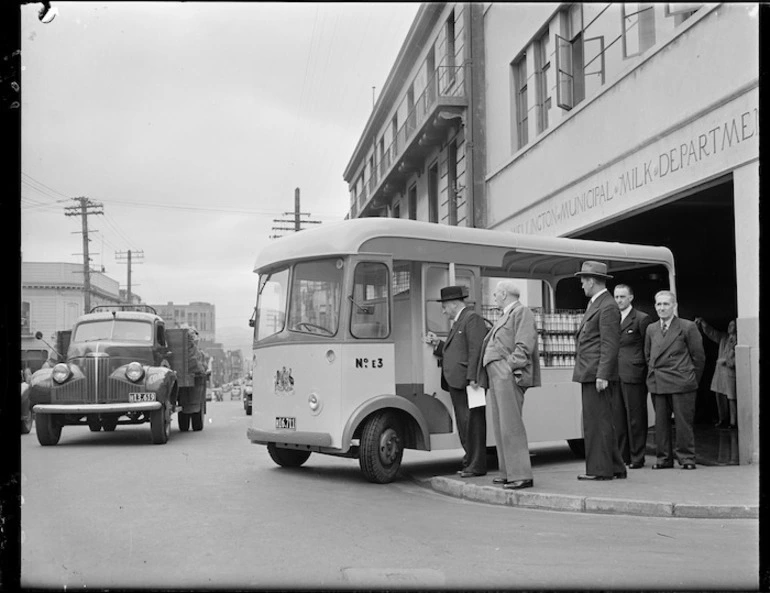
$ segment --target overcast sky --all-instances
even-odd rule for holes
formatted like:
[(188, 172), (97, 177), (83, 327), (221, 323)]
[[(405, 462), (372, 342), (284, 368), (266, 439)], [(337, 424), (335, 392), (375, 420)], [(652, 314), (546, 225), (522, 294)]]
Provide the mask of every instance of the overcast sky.
[(372, 3), (323, 4), (293, 3), (53, 2), (59, 14), (47, 25), (37, 19), (38, 4), (22, 6), (22, 220), (21, 245), (23, 262), (82, 262), (81, 218), (64, 216), (64, 207), (75, 205), (71, 198), (84, 196), (103, 205), (104, 215), (88, 217), (93, 265), (126, 287), (127, 265), (118, 262), (114, 252), (144, 252), (132, 273), (133, 291), (149, 303), (208, 301), (216, 305), (218, 327), (245, 326), (254, 305), (257, 276), (251, 271), (257, 253), (273, 233), (273, 220), (294, 209), (294, 188), (301, 189), (301, 210), (326, 223), (344, 218), (349, 206), (349, 192), (341, 175), (371, 112), (374, 86), (380, 92), (420, 4)]

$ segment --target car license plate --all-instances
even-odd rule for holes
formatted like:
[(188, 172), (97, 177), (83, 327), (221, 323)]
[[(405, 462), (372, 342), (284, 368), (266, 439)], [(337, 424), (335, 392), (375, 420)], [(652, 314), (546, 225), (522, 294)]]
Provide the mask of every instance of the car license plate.
[(128, 394), (129, 402), (135, 403), (136, 402), (149, 402), (156, 401), (156, 394), (153, 392), (137, 392)]
[(296, 421), (295, 417), (276, 417), (275, 424), (275, 429), (280, 429), (297, 430), (295, 425)]

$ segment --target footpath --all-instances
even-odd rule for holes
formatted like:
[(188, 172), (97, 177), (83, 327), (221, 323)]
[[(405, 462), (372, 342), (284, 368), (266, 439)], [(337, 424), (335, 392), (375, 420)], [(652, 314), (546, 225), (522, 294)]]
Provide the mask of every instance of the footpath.
[(578, 481), (577, 476), (585, 471), (585, 462), (578, 459), (556, 463), (539, 463), (533, 458), (534, 487), (520, 490), (506, 490), (491, 482), (501, 474), (493, 468), (484, 476), (461, 478), (456, 474), (432, 477), (427, 480), (431, 488), (440, 493), (477, 502), (521, 508), (575, 512), (648, 516), (653, 517), (732, 519), (757, 519), (759, 515), (759, 465), (698, 465), (696, 470), (682, 470), (677, 463), (673, 469), (651, 470), (656, 458), (648, 453), (645, 466), (639, 469), (628, 469), (628, 478), (609, 481)]

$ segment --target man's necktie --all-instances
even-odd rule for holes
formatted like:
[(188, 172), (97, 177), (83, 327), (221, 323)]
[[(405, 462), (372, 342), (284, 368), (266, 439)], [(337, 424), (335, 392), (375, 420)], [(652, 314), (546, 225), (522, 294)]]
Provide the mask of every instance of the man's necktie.
[(665, 336), (667, 332), (668, 328), (667, 324), (664, 322), (662, 322), (662, 334)]

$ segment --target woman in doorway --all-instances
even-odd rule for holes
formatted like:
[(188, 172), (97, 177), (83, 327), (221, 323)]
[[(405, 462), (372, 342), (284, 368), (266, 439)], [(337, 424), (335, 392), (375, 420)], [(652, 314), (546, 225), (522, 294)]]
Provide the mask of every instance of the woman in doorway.
[(737, 412), (735, 360), (735, 347), (737, 340), (736, 324), (734, 320), (730, 321), (726, 332), (715, 329), (700, 317), (696, 317), (695, 322), (701, 331), (711, 340), (719, 345), (718, 356), (710, 389), (716, 393), (719, 422), (715, 426), (722, 428), (737, 428), (736, 420)]

